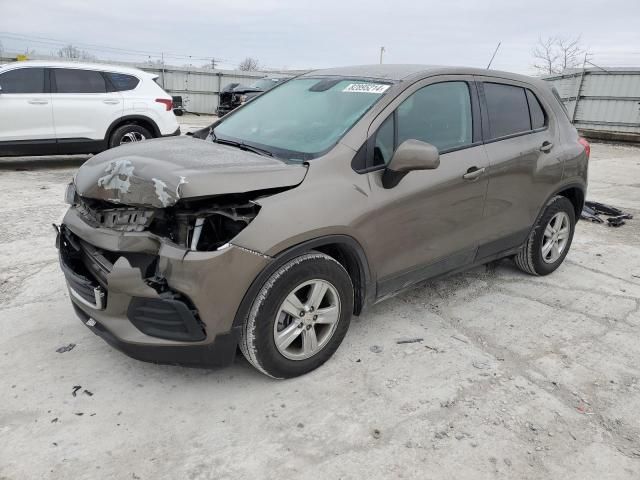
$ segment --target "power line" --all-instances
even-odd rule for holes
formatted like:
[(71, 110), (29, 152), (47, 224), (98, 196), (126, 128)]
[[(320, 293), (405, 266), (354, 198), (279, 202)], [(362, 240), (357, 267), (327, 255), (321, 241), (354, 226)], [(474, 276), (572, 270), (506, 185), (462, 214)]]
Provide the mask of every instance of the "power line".
[[(60, 47), (70, 44), (74, 45), (85, 50), (131, 56), (141, 56), (159, 58), (163, 57), (167, 58), (202, 61), (211, 62), (211, 56), (195, 56), (186, 54), (133, 49), (126, 49), (104, 45), (80, 42), (74, 42), (46, 37), (18, 34), (11, 32), (0, 32), (0, 38), (17, 41)], [(239, 62), (228, 59), (221, 58), (216, 56), (216, 62), (222, 62), (231, 65), (239, 66)]]

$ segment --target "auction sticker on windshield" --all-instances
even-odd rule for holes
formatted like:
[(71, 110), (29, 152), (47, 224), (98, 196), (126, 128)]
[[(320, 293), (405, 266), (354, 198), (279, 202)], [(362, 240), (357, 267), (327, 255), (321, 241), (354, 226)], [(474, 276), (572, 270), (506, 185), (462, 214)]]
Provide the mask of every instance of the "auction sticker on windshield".
[(381, 94), (385, 92), (389, 87), (389, 85), (382, 84), (362, 83), (353, 83), (344, 88), (343, 92), (368, 93)]

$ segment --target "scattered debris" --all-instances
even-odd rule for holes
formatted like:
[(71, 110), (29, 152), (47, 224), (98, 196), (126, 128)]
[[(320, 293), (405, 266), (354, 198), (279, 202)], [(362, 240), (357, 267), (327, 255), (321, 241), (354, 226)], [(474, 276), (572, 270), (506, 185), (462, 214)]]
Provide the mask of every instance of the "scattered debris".
[(381, 436), (381, 431), (379, 429), (375, 429), (372, 431), (372, 435), (375, 439), (379, 439)]
[(581, 218), (596, 223), (605, 223), (603, 219), (599, 216), (602, 215), (607, 216), (607, 225), (615, 227), (621, 226), (625, 224), (624, 220), (633, 218), (634, 216), (615, 207), (597, 202), (586, 201), (581, 214)]
[(437, 353), (440, 353), (440, 350), (438, 348), (429, 346), (430, 345), (424, 345), (424, 347)]
[(380, 353), (383, 351), (383, 347), (378, 345), (374, 345), (370, 347), (370, 351), (374, 353)]
[(490, 369), (491, 367), (490, 363), (486, 361), (473, 361), (472, 363), (473, 367), (477, 368), (478, 369)]
[(397, 340), (396, 343), (399, 344), (403, 344), (418, 343), (423, 341), (425, 339), (421, 338), (407, 338), (409, 339), (405, 339)]
[(70, 351), (75, 348), (76, 344), (72, 343), (71, 343), (66, 346), (59, 347), (56, 351), (58, 353), (64, 353)]
[(82, 412), (78, 412), (74, 413), (76, 416), (82, 416), (85, 414)]
[(58, 421), (58, 417), (54, 418), (51, 420), (51, 423), (57, 423)]
[(297, 426), (297, 428), (301, 429), (304, 428), (304, 424), (302, 423), (298, 423)]
[(90, 391), (86, 389), (84, 389), (83, 392), (84, 393), (89, 396), (93, 396), (93, 392)]
[(76, 397), (77, 395), (77, 391), (81, 389), (83, 387), (79, 385), (76, 385), (73, 387), (72, 396)]
[(468, 344), (468, 341), (459, 337), (455, 336), (457, 335), (452, 335), (451, 338), (452, 338), (466, 344)]

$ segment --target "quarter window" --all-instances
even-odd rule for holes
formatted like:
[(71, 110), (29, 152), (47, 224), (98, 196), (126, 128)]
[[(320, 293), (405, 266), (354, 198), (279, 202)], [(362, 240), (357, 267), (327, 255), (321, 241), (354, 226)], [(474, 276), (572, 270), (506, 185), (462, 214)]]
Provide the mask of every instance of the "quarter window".
[(514, 134), (526, 132), (531, 130), (531, 122), (527, 100), (524, 88), (504, 84), (488, 83), (484, 83), (484, 89), (492, 139), (498, 138)]
[(100, 72), (88, 70), (72, 69), (54, 69), (55, 75), (56, 89), (57, 93), (103, 93), (107, 92), (105, 79)]
[(114, 91), (127, 91), (135, 89), (139, 82), (138, 78), (131, 75), (124, 74), (118, 73), (112, 73), (110, 72), (105, 74), (109, 79), (114, 88)]
[(0, 75), (0, 85), (1, 89), (0, 94), (29, 94), (44, 93), (45, 89), (45, 68), (20, 68), (8, 71)]
[(527, 89), (526, 92), (530, 112), (532, 129), (536, 130), (545, 126), (545, 114), (543, 109), (539, 101), (533, 92)]

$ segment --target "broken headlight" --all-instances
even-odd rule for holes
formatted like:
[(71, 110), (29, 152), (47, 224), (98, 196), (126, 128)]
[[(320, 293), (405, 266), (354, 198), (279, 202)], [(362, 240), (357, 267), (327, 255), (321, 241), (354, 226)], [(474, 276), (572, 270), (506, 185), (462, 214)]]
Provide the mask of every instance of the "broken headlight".
[(64, 202), (70, 205), (75, 205), (76, 201), (76, 195), (77, 195), (75, 183), (73, 182), (72, 182), (67, 185), (64, 196)]
[(185, 248), (201, 251), (211, 251), (216, 250), (227, 243), (244, 229), (256, 216), (260, 208), (256, 203), (248, 201), (218, 203), (211, 203), (205, 207), (200, 201), (198, 205), (178, 205), (171, 211), (167, 211), (153, 222), (151, 229), (156, 234), (168, 234), (171, 240)]

